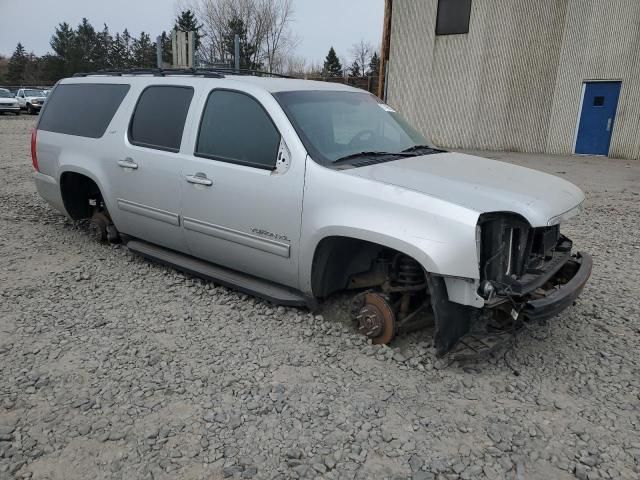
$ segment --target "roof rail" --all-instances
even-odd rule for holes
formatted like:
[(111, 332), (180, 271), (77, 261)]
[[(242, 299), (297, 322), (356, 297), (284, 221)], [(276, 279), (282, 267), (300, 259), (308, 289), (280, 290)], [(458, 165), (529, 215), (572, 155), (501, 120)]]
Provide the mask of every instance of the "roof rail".
[(202, 76), (210, 78), (223, 78), (227, 75), (239, 75), (263, 77), (290, 78), (294, 77), (256, 70), (248, 69), (243, 69), (237, 70), (233, 68), (205, 67), (200, 68), (141, 68), (119, 69), (107, 69), (99, 70), (95, 72), (79, 73), (74, 74), (73, 77), (101, 76), (146, 75), (160, 76), (177, 75), (181, 75)]

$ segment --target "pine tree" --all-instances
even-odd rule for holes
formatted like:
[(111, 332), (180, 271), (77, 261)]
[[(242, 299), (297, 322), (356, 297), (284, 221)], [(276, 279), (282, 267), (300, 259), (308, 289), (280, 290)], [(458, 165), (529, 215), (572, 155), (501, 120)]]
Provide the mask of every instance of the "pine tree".
[(132, 48), (133, 66), (141, 68), (153, 68), (156, 64), (156, 47), (155, 43), (151, 41), (150, 35), (142, 31), (138, 39), (133, 39)]
[(224, 35), (226, 52), (233, 61), (232, 63), (235, 63), (235, 36), (239, 34), (240, 40), (240, 69), (246, 69), (257, 70), (261, 68), (261, 63), (253, 61), (258, 50), (256, 46), (248, 42), (248, 32), (244, 22), (241, 18), (235, 17), (229, 22), (226, 34)]
[(361, 70), (360, 65), (358, 61), (354, 61), (352, 65), (349, 68), (349, 76), (354, 77), (360, 77), (361, 75)]
[(78, 56), (79, 64), (77, 67), (79, 71), (90, 71), (97, 70), (99, 66), (95, 64), (103, 60), (96, 57), (97, 43), (97, 37), (94, 27), (88, 22), (87, 18), (83, 18), (81, 22), (76, 29), (75, 40), (76, 47), (78, 51)]
[(113, 39), (106, 24), (104, 24), (102, 31), (96, 34), (96, 38), (95, 47), (93, 52), (92, 61), (96, 69), (107, 69), (114, 68), (110, 62), (110, 51), (113, 43)]
[(20, 43), (18, 43), (14, 52), (9, 60), (7, 78), (10, 83), (14, 85), (20, 85), (23, 83), (27, 61), (27, 55), (24, 46)]
[(197, 51), (201, 44), (202, 35), (200, 32), (202, 25), (198, 23), (197, 19), (194, 12), (190, 10), (183, 10), (177, 17), (175, 22), (174, 29), (185, 32), (194, 31), (194, 42), (195, 50)]
[(376, 77), (379, 76), (380, 72), (380, 58), (377, 52), (374, 52), (373, 56), (372, 56), (369, 64), (369, 68), (368, 75)]
[(324, 65), (323, 72), (325, 76), (332, 77), (339, 77), (343, 76), (343, 71), (342, 66), (333, 47), (331, 47), (325, 60)]

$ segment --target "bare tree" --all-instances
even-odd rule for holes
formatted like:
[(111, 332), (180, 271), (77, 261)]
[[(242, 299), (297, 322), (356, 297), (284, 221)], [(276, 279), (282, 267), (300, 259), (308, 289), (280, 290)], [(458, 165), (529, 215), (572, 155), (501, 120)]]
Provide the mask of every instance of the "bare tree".
[(190, 6), (196, 11), (198, 19), (202, 24), (205, 37), (202, 41), (202, 55), (208, 62), (227, 62), (231, 61), (232, 54), (229, 50), (229, 30), (232, 21), (240, 20), (246, 31), (245, 42), (251, 46), (251, 63), (255, 65), (264, 64), (269, 71), (275, 71), (283, 68), (286, 57), (297, 45), (297, 40), (291, 30), (290, 25), (293, 19), (293, 0), (190, 0), (195, 3)]
[(359, 64), (361, 68), (361, 75), (366, 77), (366, 68), (369, 64), (372, 55), (374, 51), (374, 48), (371, 42), (368, 42), (362, 39), (351, 47), (350, 52), (352, 56), (353, 60)]

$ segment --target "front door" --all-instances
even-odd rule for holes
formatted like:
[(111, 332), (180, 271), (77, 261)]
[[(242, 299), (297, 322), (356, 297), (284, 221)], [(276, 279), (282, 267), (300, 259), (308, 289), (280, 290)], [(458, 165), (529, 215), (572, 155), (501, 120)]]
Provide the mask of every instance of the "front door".
[[(294, 288), (298, 288), (298, 254), (302, 209), (302, 202), (306, 154), (299, 143), (290, 138), (291, 151), (287, 146), (286, 137), (279, 132), (291, 129), (273, 97), (258, 98), (261, 94), (257, 92), (255, 97), (242, 92), (224, 89), (216, 89), (208, 94), (197, 132), (193, 135), (194, 155), (182, 162), (182, 211), (184, 232), (192, 255), (223, 266)], [(266, 106), (276, 112), (273, 116), (267, 112)]]
[(602, 155), (608, 155), (621, 86), (621, 82), (585, 82), (584, 87), (584, 94), (577, 135), (575, 153), (579, 154)]

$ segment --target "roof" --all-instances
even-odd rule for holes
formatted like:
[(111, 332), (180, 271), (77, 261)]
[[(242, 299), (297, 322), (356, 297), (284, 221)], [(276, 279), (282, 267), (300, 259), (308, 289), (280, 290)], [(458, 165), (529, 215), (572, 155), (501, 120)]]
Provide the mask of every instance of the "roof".
[(239, 83), (253, 86), (271, 93), (287, 91), (313, 90), (334, 91), (349, 91), (362, 92), (362, 90), (340, 83), (307, 80), (293, 78), (261, 72), (249, 71), (238, 74), (229, 71), (185, 69), (133, 69), (135, 70), (104, 71), (77, 74), (70, 78), (62, 80), (62, 83), (96, 83), (98, 78), (100, 82), (109, 83), (121, 83), (125, 77), (129, 83), (146, 83), (146, 79), (154, 79), (154, 83), (175, 83), (178, 78), (181, 84), (192, 85), (196, 82), (208, 82), (223, 83), (227, 80), (231, 83)]

